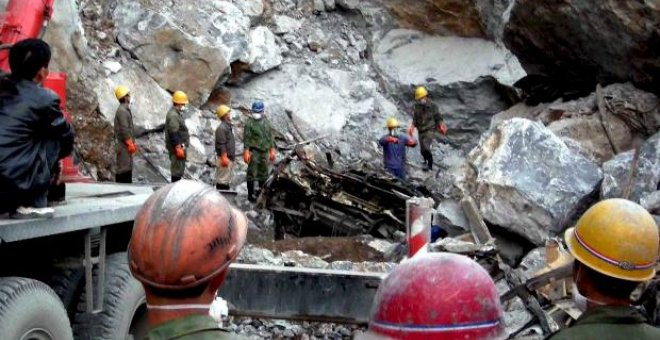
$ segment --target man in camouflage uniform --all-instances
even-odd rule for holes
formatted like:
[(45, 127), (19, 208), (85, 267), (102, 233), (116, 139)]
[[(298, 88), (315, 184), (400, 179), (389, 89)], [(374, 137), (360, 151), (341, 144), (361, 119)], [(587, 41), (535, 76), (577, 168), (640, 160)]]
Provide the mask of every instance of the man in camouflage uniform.
[(265, 119), (264, 114), (265, 107), (262, 101), (258, 101), (252, 104), (252, 118), (249, 119), (244, 128), (244, 161), (248, 164), (247, 179), (248, 199), (251, 203), (256, 201), (255, 190), (255, 180), (263, 185), (268, 178), (269, 170), (268, 161), (274, 162), (276, 156), (274, 139), (270, 123)]
[(181, 179), (184, 175), (186, 163), (186, 154), (185, 149), (189, 144), (189, 133), (183, 115), (184, 110), (189, 101), (187, 95), (181, 91), (176, 91), (173, 95), (173, 106), (167, 114), (166, 119), (165, 135), (166, 139), (166, 145), (171, 162), (171, 182), (175, 182)]
[(408, 130), (408, 134), (413, 137), (415, 127), (419, 132), (419, 138), (421, 153), (425, 163), (424, 171), (432, 170), (433, 164), (433, 158), (431, 150), (432, 143), (437, 137), (437, 133), (446, 134), (447, 128), (440, 113), (437, 108), (428, 98), (428, 91), (423, 87), (418, 87), (415, 92), (415, 96), (416, 102), (413, 107), (413, 121)]
[(133, 156), (137, 151), (134, 139), (134, 133), (133, 116), (130, 107), (131, 97), (129, 89), (124, 86), (118, 86), (115, 90), (115, 95), (120, 104), (116, 112), (114, 123), (114, 128), (117, 150), (117, 158), (116, 183), (132, 183)]
[(235, 159), (235, 141), (233, 133), (233, 127), (231, 121), (230, 108), (225, 105), (221, 105), (216, 111), (217, 116), (221, 120), (221, 124), (217, 128), (215, 132), (215, 148), (218, 159), (218, 163), (216, 173), (216, 189), (221, 190), (229, 190), (233, 179), (233, 171)]

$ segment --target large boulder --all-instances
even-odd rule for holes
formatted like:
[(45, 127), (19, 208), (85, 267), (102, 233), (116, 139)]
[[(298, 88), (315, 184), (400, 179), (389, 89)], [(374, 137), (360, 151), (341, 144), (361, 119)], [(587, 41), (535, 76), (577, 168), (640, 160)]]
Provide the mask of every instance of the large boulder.
[[(78, 12), (77, 0), (63, 0), (58, 2), (54, 7), (53, 19), (50, 22), (44, 40), (50, 44), (53, 56), (53, 63), (49, 66), (52, 71), (66, 72), (69, 81), (78, 82), (78, 77), (82, 71), (84, 58), (88, 57), (86, 46), (87, 42), (85, 38), (84, 31)], [(0, 1), (0, 8), (5, 8), (5, 1)]]
[(617, 155), (613, 158), (603, 164), (604, 179), (601, 188), (601, 199), (617, 198), (621, 198), (623, 197), (630, 178), (631, 164), (634, 158), (634, 151), (631, 150)]
[(479, 144), (469, 155), (470, 168), (468, 172), (466, 190), (476, 198), (483, 216), (488, 222), (515, 233), (538, 245), (542, 245), (550, 237), (556, 236), (573, 222), (592, 200), (599, 187), (603, 175), (597, 164), (568, 148), (565, 143), (540, 123), (520, 118), (515, 118), (502, 123), (483, 136)]
[(569, 82), (576, 80), (593, 84), (631, 81), (641, 87), (658, 93), (660, 86), (660, 49), (654, 47), (660, 42), (657, 28), (660, 24), (660, 8), (656, 1), (633, 0), (629, 1), (611, 0), (519, 0), (514, 3), (504, 34), (504, 43), (518, 57), (528, 73), (551, 75)]
[(423, 31), (432, 34), (449, 35), (454, 35), (466, 37), (484, 37), (485, 35), (478, 11), (473, 1), (457, 0), (420, 0), (416, 1), (400, 0), (387, 1), (387, 5), (402, 27)]
[(506, 85), (511, 85), (525, 74), (513, 54), (491, 42), (482, 39), (472, 38), (445, 37), (429, 36), (416, 31), (397, 29), (389, 32), (378, 44), (374, 50), (373, 59), (385, 78), (387, 91), (401, 102), (407, 104), (406, 110), (410, 110), (413, 103), (413, 90), (415, 85), (425, 85), (431, 93), (431, 97), (444, 115), (450, 131), (448, 137), (468, 150), (476, 144), (480, 135), (488, 129), (493, 115), (510, 107), (512, 102), (506, 91)]
[(250, 32), (249, 58), (245, 61), (249, 66), (251, 71), (258, 73), (263, 73), (282, 64), (283, 59), (280, 48), (275, 41), (275, 35), (266, 26), (258, 26)]

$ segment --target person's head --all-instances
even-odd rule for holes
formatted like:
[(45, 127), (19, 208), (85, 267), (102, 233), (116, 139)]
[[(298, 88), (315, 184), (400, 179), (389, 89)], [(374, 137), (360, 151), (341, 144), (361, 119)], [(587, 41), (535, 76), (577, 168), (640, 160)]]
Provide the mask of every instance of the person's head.
[(253, 118), (259, 120), (263, 117), (265, 110), (265, 106), (263, 102), (261, 101), (255, 101), (252, 105), (252, 110), (251, 108)]
[(426, 103), (428, 95), (428, 91), (425, 87), (421, 86), (419, 87), (417, 87), (415, 91), (415, 99), (420, 102), (422, 103)]
[(225, 105), (220, 105), (216, 110), (216, 114), (220, 120), (225, 121), (229, 121), (231, 120), (231, 116), (230, 111), (231, 113), (231, 109), (229, 106)]
[(586, 307), (590, 308), (599, 305), (630, 305), (630, 295), (639, 283), (652, 279), (655, 275), (655, 266), (657, 262), (660, 240), (657, 226), (653, 218), (644, 208), (633, 202), (622, 199), (608, 199), (595, 204), (582, 215), (575, 227), (567, 230), (565, 236), (569, 251), (575, 257), (574, 272), (574, 297), (579, 304), (584, 296), (587, 302)]
[(12, 77), (16, 79), (21, 79), (34, 81), (38, 83), (42, 82), (47, 78), (49, 73), (48, 69), (51, 58), (51, 50), (49, 45), (41, 39), (26, 39), (14, 44), (11, 48), (9, 54), (9, 61)]
[(172, 96), (172, 99), (174, 107), (180, 112), (184, 110), (186, 106), (189, 102), (188, 96), (182, 91), (175, 91)]
[[(180, 315), (195, 314), (208, 314), (208, 309), (217, 291), (224, 281), (230, 264), (238, 255), (245, 241), (247, 230), (247, 219), (242, 212), (232, 207), (226, 199), (210, 186), (194, 181), (182, 180), (159, 189), (148, 199), (137, 214), (128, 250), (129, 267), (134, 277), (142, 283), (145, 289), (150, 320), (154, 323), (158, 315), (172, 313)], [(197, 307), (185, 307), (192, 305)]]
[(399, 122), (394, 118), (388, 118), (386, 122), (386, 126), (391, 133), (401, 126), (400, 125)]
[(116, 87), (115, 92), (115, 96), (118, 101), (122, 104), (130, 104), (131, 99), (130, 92), (129, 88), (125, 86), (121, 85)]
[(379, 337), (385, 337), (397, 339), (495, 339), (503, 333), (502, 312), (495, 284), (489, 275), (479, 264), (464, 256), (447, 253), (431, 253), (413, 257), (397, 266), (381, 283), (376, 294), (369, 326), (369, 334)]

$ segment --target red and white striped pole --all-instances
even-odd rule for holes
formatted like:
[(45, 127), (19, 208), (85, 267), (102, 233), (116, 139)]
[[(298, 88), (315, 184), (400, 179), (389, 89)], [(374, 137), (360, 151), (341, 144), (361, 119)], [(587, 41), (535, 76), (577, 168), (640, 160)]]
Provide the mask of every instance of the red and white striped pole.
[(408, 247), (408, 259), (418, 254), (428, 253), (431, 239), (431, 232), (432, 216), (434, 201), (429, 198), (421, 198), (415, 197), (406, 201), (406, 223)]

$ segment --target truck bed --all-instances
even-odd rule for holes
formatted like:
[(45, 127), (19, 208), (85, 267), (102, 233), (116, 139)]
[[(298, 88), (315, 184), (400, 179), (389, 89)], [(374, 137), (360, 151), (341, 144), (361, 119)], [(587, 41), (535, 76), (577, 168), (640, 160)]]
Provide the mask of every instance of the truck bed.
[(54, 207), (55, 213), (54, 218), (44, 219), (14, 220), (10, 219), (5, 215), (0, 218), (0, 243), (7, 243), (60, 234), (133, 221), (134, 217), (141, 206), (153, 192), (152, 187), (148, 186), (90, 183), (72, 183), (67, 185), (66, 200), (63, 204)]

